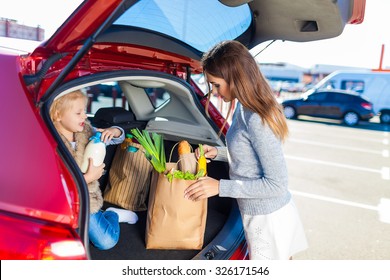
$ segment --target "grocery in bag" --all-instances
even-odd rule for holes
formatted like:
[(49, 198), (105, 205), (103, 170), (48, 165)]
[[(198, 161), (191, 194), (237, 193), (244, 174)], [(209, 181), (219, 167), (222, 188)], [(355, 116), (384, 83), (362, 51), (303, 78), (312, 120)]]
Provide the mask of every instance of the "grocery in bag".
[[(141, 131), (132, 130), (133, 134), (138, 141), (145, 149), (145, 156), (155, 168), (153, 172), (151, 181), (147, 214), (145, 241), (147, 249), (201, 249), (203, 245), (207, 213), (207, 199), (194, 202), (184, 198), (184, 190), (207, 172), (205, 169), (199, 169), (195, 155), (191, 152), (182, 153), (179, 148), (179, 162), (165, 162), (165, 155), (163, 138), (154, 132), (151, 138), (147, 131)], [(182, 171), (178, 166), (187, 166)]]
[(147, 208), (147, 197), (150, 187), (151, 176), (153, 168), (152, 166), (143, 154), (144, 149), (140, 144), (132, 142), (132, 135), (127, 134), (124, 142), (117, 147), (109, 174), (109, 182), (105, 189), (104, 196), (105, 201), (122, 207), (122, 208), (134, 211), (145, 211)]

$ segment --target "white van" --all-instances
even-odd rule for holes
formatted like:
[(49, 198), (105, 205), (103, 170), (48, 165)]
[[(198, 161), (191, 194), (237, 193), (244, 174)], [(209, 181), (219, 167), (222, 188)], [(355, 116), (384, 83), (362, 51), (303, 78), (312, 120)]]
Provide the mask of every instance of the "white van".
[(310, 93), (319, 89), (334, 88), (334, 89), (351, 90), (355, 91), (362, 95), (366, 96), (373, 104), (375, 114), (379, 115), (382, 124), (390, 124), (390, 72), (370, 70), (349, 70), (347, 71), (336, 71), (328, 75), (306, 93)]

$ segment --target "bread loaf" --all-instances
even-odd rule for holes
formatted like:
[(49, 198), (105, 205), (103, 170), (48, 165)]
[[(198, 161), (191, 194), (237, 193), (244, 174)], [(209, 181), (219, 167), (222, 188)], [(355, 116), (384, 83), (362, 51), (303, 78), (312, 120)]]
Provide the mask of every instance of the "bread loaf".
[(180, 155), (189, 154), (191, 153), (191, 146), (188, 141), (184, 140), (183, 140), (179, 142), (178, 147), (178, 153), (179, 157)]

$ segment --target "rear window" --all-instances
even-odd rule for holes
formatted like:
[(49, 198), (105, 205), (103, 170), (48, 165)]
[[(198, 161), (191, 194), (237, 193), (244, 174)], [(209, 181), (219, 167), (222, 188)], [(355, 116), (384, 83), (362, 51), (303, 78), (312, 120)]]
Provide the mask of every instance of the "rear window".
[[(109, 82), (93, 85), (81, 90), (88, 95), (89, 99), (87, 109), (87, 113), (94, 115), (100, 108), (115, 107), (120, 107), (129, 110), (129, 106), (120, 86), (119, 86), (118, 82), (114, 81), (113, 82)], [(143, 88), (145, 95), (147, 95), (153, 107), (157, 109), (162, 106), (170, 100), (171, 93), (167, 90), (163, 88), (154, 88), (151, 87), (147, 88)]]
[(137, 27), (146, 29), (165, 34), (186, 43), (199, 51), (204, 52), (220, 41), (235, 39), (247, 30), (251, 24), (252, 18), (249, 6), (246, 4), (236, 7), (228, 7), (222, 4), (218, 1), (202, 0), (191, 1), (171, 0), (144, 0), (137, 3), (113, 23), (116, 25), (123, 25)]

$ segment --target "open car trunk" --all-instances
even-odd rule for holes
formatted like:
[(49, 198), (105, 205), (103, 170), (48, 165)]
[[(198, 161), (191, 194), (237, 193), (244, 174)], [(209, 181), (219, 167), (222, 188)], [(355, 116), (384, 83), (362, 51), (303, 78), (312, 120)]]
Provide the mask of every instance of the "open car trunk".
[[(200, 144), (207, 144), (215, 146), (224, 146), (224, 136), (218, 136), (219, 128), (206, 114), (201, 101), (204, 97), (197, 86), (191, 86), (186, 82), (179, 78), (159, 72), (139, 70), (116, 71), (80, 78), (59, 89), (58, 94), (63, 94), (80, 89), (88, 94), (90, 101), (88, 111), (92, 125), (98, 128), (106, 128), (114, 125), (122, 127), (126, 134), (131, 133), (132, 127), (157, 133), (163, 137), (167, 162), (172, 153), (172, 162), (177, 162), (178, 157), (177, 148), (173, 149), (174, 145), (181, 140), (186, 140), (192, 145), (193, 150)], [(147, 211), (141, 211), (137, 212), (139, 219), (136, 224), (121, 223), (120, 240), (114, 248), (106, 251), (101, 251), (89, 244), (90, 259), (183, 259), (228, 259), (241, 246), (244, 239), (241, 221), (237, 205), (234, 199), (216, 197), (208, 198), (208, 206), (204, 242), (202, 250), (154, 250), (146, 249), (145, 242), (146, 219)], [(106, 174), (99, 179), (103, 195), (109, 181), (109, 175), (116, 151), (122, 147), (118, 146), (107, 146), (107, 153), (105, 159)], [(228, 179), (228, 163), (218, 161), (211, 161), (208, 165), (208, 176), (219, 179)], [(113, 207), (122, 207), (105, 202), (103, 208)], [(214, 107), (214, 114), (217, 112)]]
[[(120, 223), (121, 228), (120, 239), (117, 245), (110, 250), (102, 251), (90, 245), (91, 259), (107, 259), (116, 260), (120, 259), (135, 260), (187, 260), (196, 258), (203, 259), (209, 258), (207, 250), (203, 252), (199, 250), (164, 250), (146, 249), (145, 238), (146, 221), (147, 211), (138, 211), (137, 214), (139, 218), (138, 222), (134, 224)], [(232, 199), (228, 198), (213, 197), (208, 199), (208, 206), (205, 235), (204, 238), (204, 247), (208, 244), (218, 235), (225, 224), (228, 218), (234, 202)], [(209, 175), (215, 178), (226, 178), (226, 164), (221, 162), (212, 162), (208, 164)], [(170, 142), (166, 144), (165, 150), (169, 152), (175, 142)], [(119, 207), (106, 202), (105, 201), (104, 208), (110, 206)], [(173, 160), (177, 160), (176, 155)]]

